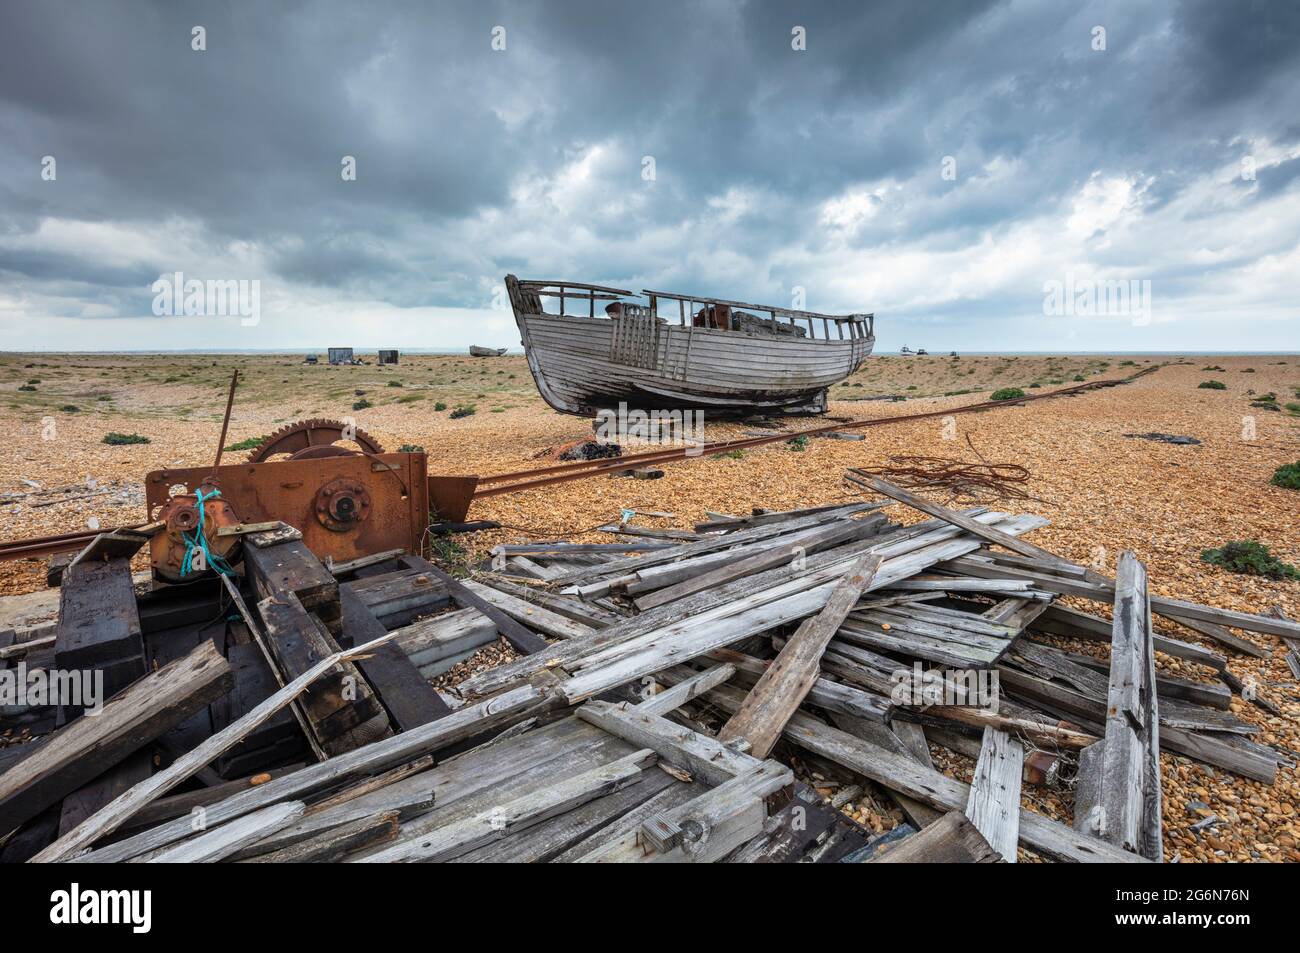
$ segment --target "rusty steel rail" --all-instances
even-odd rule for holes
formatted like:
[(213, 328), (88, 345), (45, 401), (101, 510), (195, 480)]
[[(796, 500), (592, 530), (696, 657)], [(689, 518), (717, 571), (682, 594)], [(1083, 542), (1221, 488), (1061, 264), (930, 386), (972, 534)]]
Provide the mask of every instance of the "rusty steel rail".
[(1100, 380), (1039, 394), (997, 401), (986, 401), (954, 408), (888, 417), (872, 418), (840, 424), (831, 424), (778, 434), (716, 442), (695, 447), (676, 447), (668, 450), (652, 451), (620, 457), (590, 460), (482, 477), (474, 496), (480, 498), (532, 489), (610, 472), (619, 472), (647, 464), (671, 462), (791, 440), (823, 433), (867, 428), (903, 422), (976, 412), (1066, 396), (1128, 383), (1157, 369), (1157, 364), (1124, 378)]
[[(473, 494), (474, 499), (525, 491), (604, 474), (620, 472), (649, 464), (674, 462), (831, 432), (869, 428), (904, 422), (977, 412), (1067, 396), (1128, 383), (1158, 369), (1159, 365), (1152, 365), (1124, 378), (1098, 380), (1044, 393), (999, 401), (988, 401), (940, 410), (825, 425), (792, 432), (724, 441), (708, 444), (650, 451), (621, 457), (574, 462), (481, 477)], [(0, 561), (46, 556), (82, 548), (105, 530), (65, 534), (57, 536), (0, 542)]]

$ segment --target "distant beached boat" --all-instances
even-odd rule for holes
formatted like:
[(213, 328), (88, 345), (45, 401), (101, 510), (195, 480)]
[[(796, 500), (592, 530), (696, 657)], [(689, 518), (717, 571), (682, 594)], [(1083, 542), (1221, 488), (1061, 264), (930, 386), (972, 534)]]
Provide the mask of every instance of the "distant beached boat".
[(506, 353), (507, 348), (488, 348), (475, 345), (471, 345), (468, 350), (470, 355), (477, 357), (492, 357), (501, 356)]
[(916, 352), (911, 349), (908, 346), (904, 345), (899, 352), (901, 356), (913, 356)]
[[(826, 411), (828, 388), (857, 370), (875, 345), (873, 314), (832, 315), (667, 292), (642, 291), (646, 304), (623, 299), (639, 297), (630, 291), (576, 282), (527, 281), (508, 274), (505, 280), (531, 372), (545, 401), (559, 412), (585, 416), (626, 403), (631, 409), (699, 409), (732, 415), (757, 412), (821, 413)], [(675, 303), (676, 324), (658, 315), (663, 302)], [(544, 310), (543, 298), (558, 298), (558, 314)], [(583, 314), (568, 313), (566, 306), (576, 301)], [(595, 302), (608, 302), (600, 316)]]

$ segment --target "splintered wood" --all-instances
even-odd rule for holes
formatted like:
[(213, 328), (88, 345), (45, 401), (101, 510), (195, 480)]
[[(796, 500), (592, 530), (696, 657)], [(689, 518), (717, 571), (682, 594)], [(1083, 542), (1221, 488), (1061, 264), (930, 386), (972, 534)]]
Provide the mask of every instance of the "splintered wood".
[[(390, 553), (326, 568), (290, 532), (273, 529), (245, 550), (245, 577), (135, 596), (112, 545), (64, 575), (64, 615), (52, 632), (0, 633), (0, 665), (50, 668), (71, 657), (122, 682), (96, 719), (48, 698), (0, 710), (0, 718), (33, 731), (33, 742), (0, 750), (0, 835), (4, 859), (49, 861), (640, 862), (1143, 862), (1164, 860), (1160, 750), (1270, 784), (1282, 759), (1233, 708), (1236, 682), (1218, 649), (1260, 648), (1234, 631), (1300, 641), (1295, 621), (1152, 596), (1145, 567), (1126, 551), (1113, 580), (1024, 539), (1047, 520), (978, 506), (955, 511), (863, 473), (850, 476), (878, 498), (751, 515), (713, 514), (688, 529), (630, 534), (624, 520), (604, 526), (616, 543), (503, 543), (462, 579), (419, 557)], [(1037, 788), (1077, 777), (1073, 826), (1033, 810)], [(890, 805), (907, 820), (869, 829), (850, 817), (854, 802)], [(1153, 612), (1213, 641), (1214, 649), (1153, 631)], [(1156, 652), (1204, 671), (1199, 681), (1157, 670)], [(1060, 604), (1061, 597), (1099, 602), (1112, 618)], [(906, 526), (885, 516), (900, 503), (925, 517)], [(202, 807), (204, 828), (196, 831), (188, 811)], [(87, 612), (102, 597), (112, 611)]]

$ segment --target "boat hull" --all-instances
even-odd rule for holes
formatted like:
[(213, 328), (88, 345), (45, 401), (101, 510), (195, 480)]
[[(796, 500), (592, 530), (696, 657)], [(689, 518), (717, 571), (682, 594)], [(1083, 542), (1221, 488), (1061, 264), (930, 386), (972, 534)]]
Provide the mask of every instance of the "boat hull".
[(627, 319), (565, 316), (514, 309), (531, 372), (545, 401), (559, 412), (590, 417), (625, 402), (630, 409), (699, 409), (717, 414), (740, 414), (756, 412), (809, 413), (825, 412), (827, 388), (853, 373), (871, 352), (874, 341), (869, 337), (840, 340), (818, 340), (673, 325), (647, 317)]

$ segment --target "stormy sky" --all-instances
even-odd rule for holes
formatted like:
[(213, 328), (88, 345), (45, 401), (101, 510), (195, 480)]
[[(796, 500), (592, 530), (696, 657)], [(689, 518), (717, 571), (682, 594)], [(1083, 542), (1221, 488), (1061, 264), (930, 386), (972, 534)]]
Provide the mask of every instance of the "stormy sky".
[[(907, 344), (937, 350), (1297, 350), (1300, 287), (1300, 5), (1289, 0), (1058, 2), (1046, 0), (929, 0), (814, 2), (552, 0), (548, 2), (2, 2), (0, 6), (0, 349), (460, 348), (469, 343), (518, 347), (518, 335), (498, 293), (504, 273), (720, 296), (830, 312), (875, 311), (880, 351)], [(258, 282), (258, 316), (155, 314), (155, 281), (179, 272), (188, 280)], [(1125, 284), (1127, 304), (1087, 307), (1086, 289)], [(1086, 293), (1066, 309), (1049, 304), (1053, 287)]]

